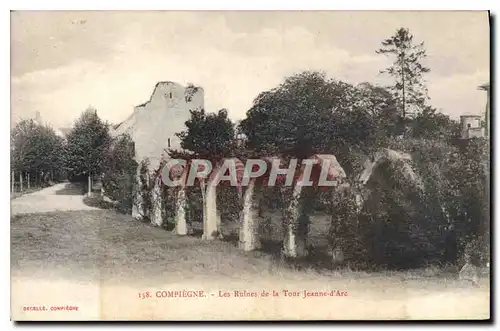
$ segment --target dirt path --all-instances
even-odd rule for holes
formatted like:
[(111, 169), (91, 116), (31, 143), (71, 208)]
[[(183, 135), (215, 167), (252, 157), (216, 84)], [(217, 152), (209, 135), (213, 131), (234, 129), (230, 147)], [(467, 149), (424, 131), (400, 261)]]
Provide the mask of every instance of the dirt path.
[(88, 206), (83, 203), (83, 196), (81, 193), (81, 188), (73, 184), (67, 183), (60, 183), (50, 187), (25, 195), (15, 199), (11, 200), (11, 215), (30, 213), (36, 213), (58, 211), (94, 210), (96, 210), (96, 208)]

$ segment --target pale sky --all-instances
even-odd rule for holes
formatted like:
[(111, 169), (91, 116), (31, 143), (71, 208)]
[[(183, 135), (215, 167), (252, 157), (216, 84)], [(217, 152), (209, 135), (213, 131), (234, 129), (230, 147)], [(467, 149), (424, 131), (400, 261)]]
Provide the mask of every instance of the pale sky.
[(484, 110), (487, 95), (476, 87), (489, 81), (489, 25), (487, 12), (345, 12), (339, 11), (283, 12), (135, 12), (125, 11), (103, 12), (80, 11), (76, 12), (12, 12), (11, 17), (11, 60), (12, 121), (33, 116), (37, 112), (55, 127), (68, 126), (91, 104), (101, 117), (113, 123), (119, 123), (132, 113), (133, 107), (147, 101), (157, 81), (174, 81), (184, 84), (191, 82), (205, 89), (205, 109), (210, 112), (226, 107), (234, 120), (242, 119), (259, 92), (278, 86), (286, 76), (305, 70), (323, 70), (331, 77), (355, 84), (363, 82), (385, 83), (378, 72), (391, 62), (383, 56), (375, 53), (382, 40), (392, 35), (400, 27), (409, 28), (415, 40), (425, 42), (428, 58), (425, 63), (432, 69), (427, 78), (431, 105), (455, 118), (462, 114), (481, 114)]

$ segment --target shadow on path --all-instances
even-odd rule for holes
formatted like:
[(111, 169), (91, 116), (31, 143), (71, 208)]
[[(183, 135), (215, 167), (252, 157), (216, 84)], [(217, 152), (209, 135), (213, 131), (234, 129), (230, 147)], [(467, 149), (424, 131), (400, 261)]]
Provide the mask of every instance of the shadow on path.
[(77, 183), (67, 183), (64, 188), (58, 190), (53, 193), (56, 195), (80, 195), (80, 196), (85, 194), (85, 188), (83, 184)]

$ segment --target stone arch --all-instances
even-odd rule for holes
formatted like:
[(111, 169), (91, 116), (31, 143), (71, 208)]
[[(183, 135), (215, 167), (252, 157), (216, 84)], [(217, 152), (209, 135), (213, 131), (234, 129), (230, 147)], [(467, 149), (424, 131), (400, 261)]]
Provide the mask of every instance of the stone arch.
[(187, 203), (186, 190), (185, 184), (187, 179), (188, 172), (189, 166), (179, 167), (173, 171), (175, 172), (174, 176), (179, 179), (181, 184), (178, 189), (175, 195), (175, 214), (174, 218), (175, 222), (174, 232), (179, 235), (187, 235), (188, 233), (186, 214)]
[[(243, 165), (241, 161), (236, 158), (226, 158), (216, 163), (208, 179), (200, 179), (198, 180), (203, 196), (203, 233), (202, 238), (208, 240), (215, 239), (220, 232), (220, 216), (217, 207), (217, 193), (215, 181), (220, 179), (223, 174), (220, 171), (225, 163), (234, 163), (237, 173), (237, 189), (241, 192), (241, 177), (243, 169)], [(169, 175), (172, 181), (180, 181), (175, 196), (175, 225), (174, 232), (179, 235), (187, 235), (188, 231), (186, 215), (187, 199), (186, 184), (190, 169), (194, 165), (190, 160), (186, 160), (184, 165), (178, 164), (169, 169)]]
[(240, 226), (239, 233), (238, 247), (245, 251), (251, 251), (260, 248), (261, 244), (259, 236), (259, 218), (260, 200), (263, 186), (265, 181), (269, 179), (269, 175), (272, 163), (275, 159), (281, 161), (278, 157), (272, 156), (274, 157), (263, 157), (259, 160), (265, 161), (266, 165), (266, 172), (261, 176), (257, 177), (247, 178), (248, 182), (242, 194), (243, 207), (240, 215), (239, 226)]
[[(291, 195), (287, 200), (287, 205), (282, 215), (282, 222), (285, 232), (283, 243), (282, 252), (285, 256), (292, 257), (296, 257), (302, 253), (305, 249), (304, 245), (305, 241), (304, 235), (300, 233), (298, 224), (301, 211), (300, 199), (303, 193), (305, 176), (307, 176), (312, 180), (313, 184), (317, 186), (323, 166), (328, 165), (325, 169), (325, 180), (329, 181), (338, 180), (333, 186), (337, 187), (346, 176), (344, 169), (341, 167), (334, 155), (316, 154), (311, 159), (313, 163), (310, 176), (305, 173), (306, 169), (305, 165), (299, 165), (294, 172), (294, 178), (291, 188)], [(244, 205), (240, 218), (240, 226), (239, 247), (246, 251), (254, 250), (260, 246), (258, 235), (258, 221), (257, 211), (259, 207), (259, 201), (258, 196), (261, 188), (259, 184), (266, 179), (269, 174), (273, 161), (278, 161), (281, 163), (283, 160), (277, 157), (265, 157), (267, 168), (266, 174), (259, 178), (251, 178), (245, 191), (243, 198)]]
[[(308, 219), (309, 215), (303, 213), (303, 206), (301, 198), (305, 191), (304, 187), (310, 187), (317, 190), (322, 185), (327, 184), (334, 189), (338, 188), (346, 177), (346, 173), (333, 154), (315, 154), (310, 159), (313, 163), (310, 175), (306, 174), (306, 166), (302, 165), (298, 171), (298, 180), (294, 183), (293, 192), (283, 219), (284, 225), (287, 229), (283, 245), (283, 255), (290, 257), (296, 257), (305, 255), (307, 248), (307, 239), (308, 231), (307, 226), (302, 225), (300, 218), (304, 217)], [(309, 179), (310, 185), (304, 180)]]
[(373, 154), (371, 159), (369, 159), (365, 162), (364, 169), (357, 179), (357, 188), (358, 186), (357, 201), (358, 207), (362, 208), (363, 204), (370, 192), (368, 186), (369, 182), (374, 176), (379, 168), (385, 164), (390, 163), (399, 163), (398, 168), (407, 180), (415, 185), (420, 190), (424, 190), (423, 185), (420, 177), (414, 170), (411, 164), (412, 158), (410, 154), (386, 148), (381, 148)]
[[(364, 169), (357, 179), (358, 208), (360, 212), (360, 221), (367, 226), (366, 231), (366, 244), (372, 248), (369, 253), (370, 259), (373, 263), (381, 265), (388, 263), (401, 266), (408, 266), (413, 263), (413, 259), (418, 259), (417, 249), (412, 247), (413, 240), (408, 239), (411, 234), (416, 236), (425, 235), (424, 229), (417, 225), (423, 219), (417, 215), (426, 208), (422, 195), (424, 189), (422, 180), (413, 167), (411, 154), (385, 148), (379, 150), (373, 154), (371, 159), (366, 162)], [(409, 229), (413, 227), (418, 228), (418, 233)], [(409, 254), (415, 258), (409, 258), (406, 252), (414, 252)], [(370, 222), (368, 226), (365, 222)]]
[(205, 192), (203, 215), (203, 239), (210, 240), (217, 238), (221, 232), (220, 225), (221, 227), (221, 219), (219, 210), (217, 206), (217, 184), (225, 172), (225, 167), (228, 167), (230, 175), (234, 174), (240, 198), (242, 190), (241, 183), (243, 175), (244, 167), (243, 163), (237, 158), (225, 158), (218, 162), (217, 162), (212, 171), (211, 175), (206, 183), (203, 181), (200, 183), (204, 186), (201, 190)]

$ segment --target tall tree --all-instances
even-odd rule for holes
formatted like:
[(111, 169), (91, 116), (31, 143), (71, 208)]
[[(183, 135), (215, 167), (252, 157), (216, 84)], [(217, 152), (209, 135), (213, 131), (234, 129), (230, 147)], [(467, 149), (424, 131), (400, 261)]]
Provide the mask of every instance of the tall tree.
[(382, 47), (375, 52), (396, 58), (391, 66), (381, 71), (381, 73), (386, 73), (393, 77), (395, 81), (391, 88), (392, 92), (402, 108), (402, 116), (405, 120), (409, 109), (417, 111), (421, 109), (428, 97), (427, 90), (423, 76), (423, 74), (427, 73), (431, 70), (421, 63), (426, 56), (426, 51), (424, 47), (424, 41), (418, 44), (414, 44), (413, 35), (405, 28), (399, 28), (394, 35), (382, 42)]
[(357, 91), (357, 96), (355, 102), (355, 107), (367, 111), (375, 122), (376, 130), (377, 131), (376, 136), (378, 146), (385, 145), (385, 139), (394, 136), (398, 134), (399, 124), (401, 120), (401, 116), (398, 111), (397, 101), (389, 90), (383, 87), (373, 85), (366, 82), (360, 84), (356, 87)]
[[(233, 124), (229, 118), (226, 110), (222, 109), (215, 113), (207, 113), (203, 110), (190, 110), (191, 118), (185, 124), (188, 129), (176, 135), (181, 139), (181, 147), (186, 150), (193, 152), (197, 157), (208, 158), (220, 158), (226, 156), (231, 151), (235, 136), (235, 132)], [(175, 150), (170, 153), (177, 153)]]
[(103, 166), (103, 162), (110, 138), (108, 125), (101, 120), (94, 109), (87, 109), (76, 122), (73, 128), (67, 136), (67, 144), (65, 156), (65, 166), (70, 177), (77, 178), (85, 177), (97, 174), (101, 174)]
[[(40, 124), (30, 119), (31, 120), (23, 120), (16, 125), (12, 131), (11, 136), (11, 163), (13, 169), (30, 174), (32, 179), (37, 179), (48, 180), (48, 173), (59, 177), (62, 166), (62, 156), (64, 149), (64, 143), (63, 139), (57, 136), (52, 128), (48, 126)], [(45, 178), (41, 178), (40, 175), (45, 175)]]
[(274, 89), (260, 93), (247, 113), (247, 117), (240, 123), (240, 129), (246, 135), (248, 148), (262, 154), (276, 154), (287, 157), (307, 158), (314, 154), (335, 154), (348, 174), (349, 172), (353, 151), (358, 150), (366, 152), (380, 140), (377, 135), (387, 135), (392, 131), (389, 127), (379, 130), (377, 126), (393, 116), (394, 100), (387, 90), (366, 84), (357, 87), (328, 77), (323, 73), (305, 71), (286, 78), (284, 82)]
[(333, 113), (342, 112), (350, 113), (353, 108), (355, 92), (352, 85), (330, 79), (323, 73), (306, 71), (286, 78), (284, 82), (274, 89), (260, 93), (254, 101), (253, 105), (247, 112), (247, 116), (240, 124), (241, 129), (248, 138), (248, 148), (265, 153), (275, 153), (302, 158), (306, 158), (315, 153), (326, 153), (335, 142), (333, 141), (339, 131), (333, 119)]
[(25, 157), (26, 154), (31, 142), (33, 141), (33, 137), (38, 127), (38, 125), (34, 120), (30, 119), (28, 120), (22, 120), (18, 122), (11, 132), (11, 164), (12, 168), (18, 171), (24, 171), (29, 168), (29, 164), (27, 164)]

